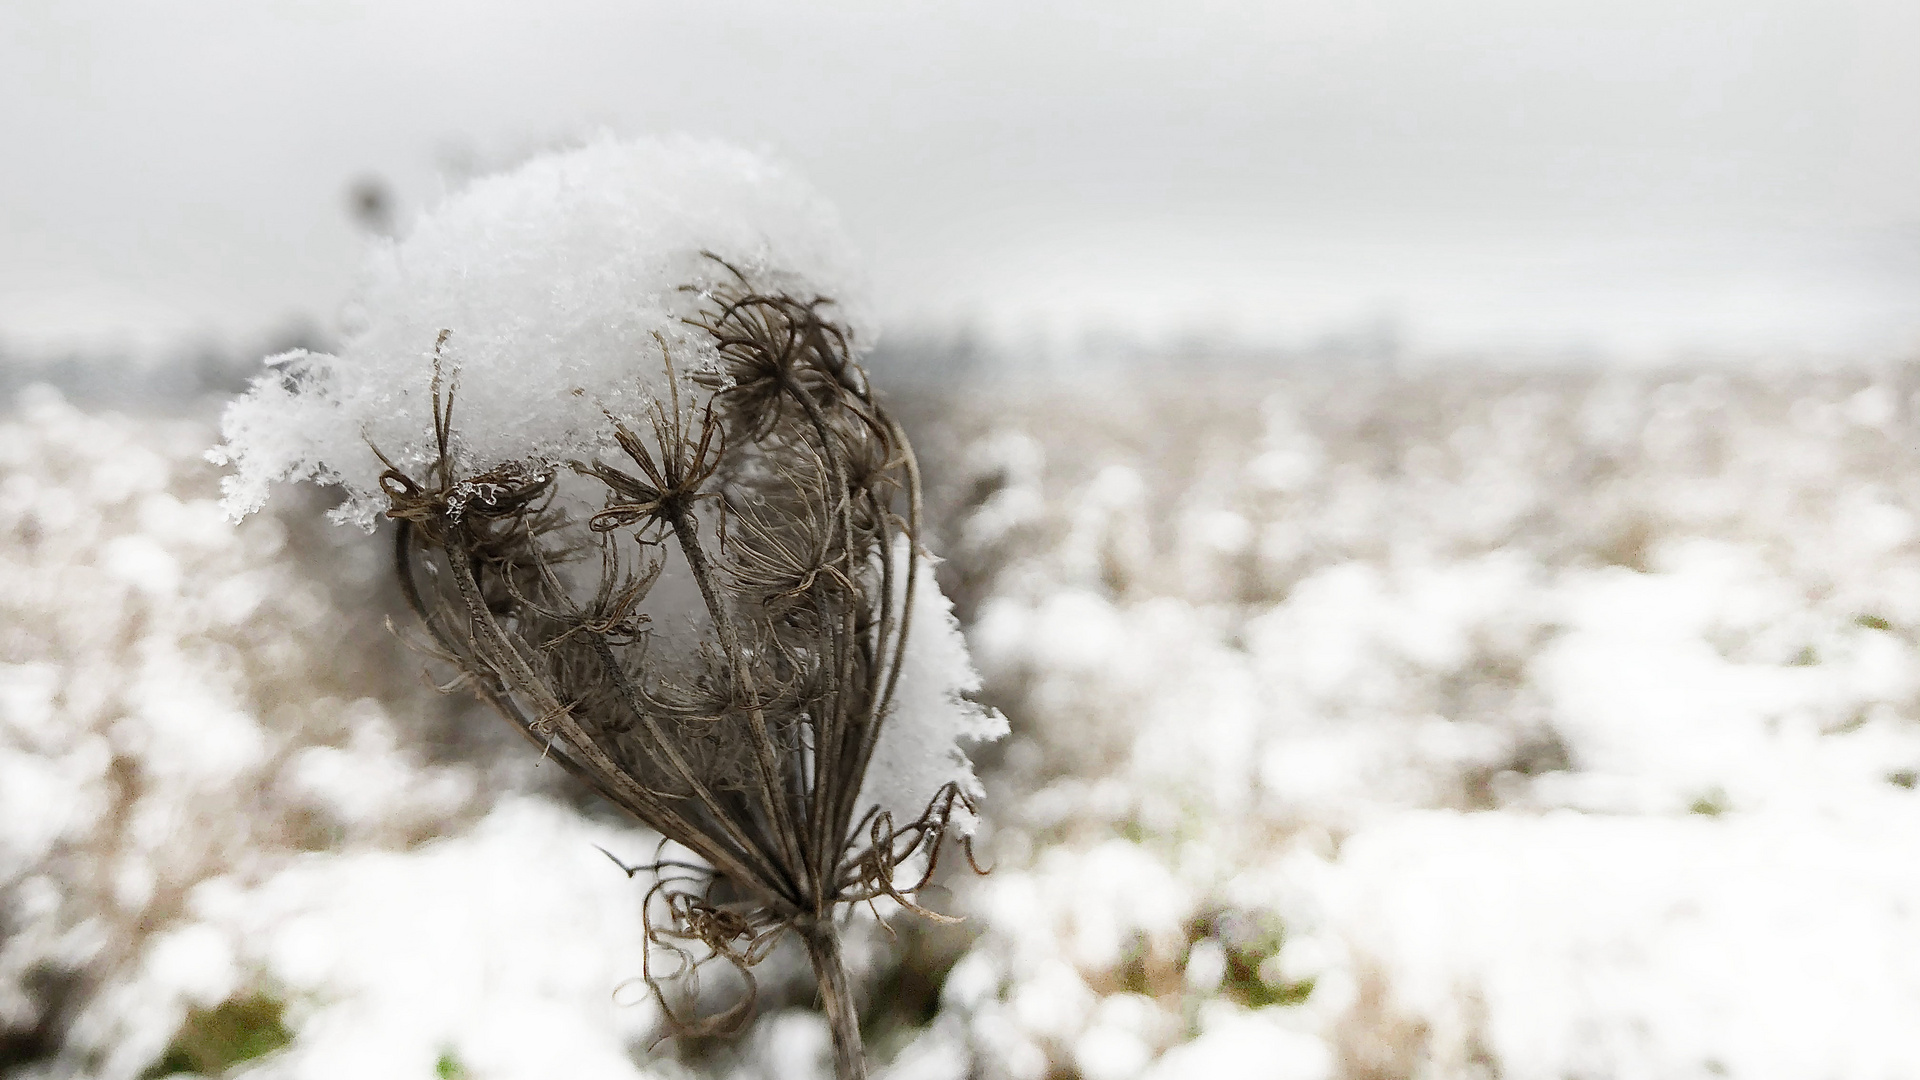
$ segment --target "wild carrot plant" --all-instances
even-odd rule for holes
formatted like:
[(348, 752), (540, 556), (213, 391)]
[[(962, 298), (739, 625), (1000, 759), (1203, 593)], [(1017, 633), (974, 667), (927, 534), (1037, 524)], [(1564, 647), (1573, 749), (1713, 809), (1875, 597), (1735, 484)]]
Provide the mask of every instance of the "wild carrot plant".
[[(628, 873), (648, 875), (646, 979), (675, 1031), (710, 1034), (735, 1029), (752, 1011), (752, 967), (788, 932), (803, 940), (816, 973), (840, 1077), (864, 1076), (857, 1017), (834, 919), (845, 905), (886, 899), (933, 918), (914, 898), (932, 880), (945, 842), (968, 844), (978, 786), (955, 740), (995, 736), (1001, 721), (963, 699), (976, 680), (922, 547), (920, 484), (912, 449), (857, 362), (857, 321), (816, 285), (837, 272), (834, 234), (811, 196), (762, 162), (726, 148), (686, 143), (597, 144), (476, 186), (375, 262), (366, 329), (337, 357), (293, 354), (228, 413), (226, 454), (240, 466), (229, 495), (238, 510), (258, 502), (267, 479), (304, 476), (342, 483), (348, 519), (391, 518), (398, 586), (426, 630), (426, 647), (555, 763), (664, 837), (660, 856)], [(749, 993), (722, 1013), (699, 1018), (671, 1003), (713, 961), (738, 969)], [(430, 338), (408, 345), (405, 332), (439, 322)]]

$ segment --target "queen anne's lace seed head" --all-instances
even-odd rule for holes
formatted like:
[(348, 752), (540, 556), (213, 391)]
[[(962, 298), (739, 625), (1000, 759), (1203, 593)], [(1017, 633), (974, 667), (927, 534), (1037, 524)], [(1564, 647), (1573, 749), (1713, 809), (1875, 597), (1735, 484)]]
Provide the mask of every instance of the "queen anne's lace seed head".
[(747, 970), (788, 927), (815, 939), (838, 905), (887, 895), (912, 908), (945, 836), (970, 834), (978, 785), (958, 742), (998, 736), (1004, 722), (963, 698), (978, 681), (919, 545), (919, 480), (911, 448), (856, 362), (870, 328), (846, 303), (851, 263), (828, 210), (790, 174), (734, 149), (691, 141), (604, 142), (476, 184), (374, 257), (364, 300), (365, 326), (337, 356), (291, 354), (226, 414), (229, 510), (253, 510), (277, 478), (332, 480), (347, 493), (340, 516), (370, 527), (381, 515), (395, 522), (400, 584), (440, 656), (550, 758), (691, 854), (654, 864), (650, 940), (690, 970), (715, 957)]

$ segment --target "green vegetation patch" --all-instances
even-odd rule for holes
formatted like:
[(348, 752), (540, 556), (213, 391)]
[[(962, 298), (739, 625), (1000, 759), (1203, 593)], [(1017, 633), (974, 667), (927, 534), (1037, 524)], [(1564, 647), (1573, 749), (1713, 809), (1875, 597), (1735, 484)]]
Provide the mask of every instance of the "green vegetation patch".
[(256, 1059), (287, 1045), (293, 1038), (284, 1023), (285, 1002), (264, 992), (231, 998), (212, 1009), (192, 1008), (163, 1056), (141, 1076), (146, 1080), (185, 1072), (215, 1076), (240, 1063)]
[(1271, 913), (1242, 911), (1228, 908), (1209, 908), (1189, 923), (1187, 929), (1189, 947), (1205, 939), (1213, 939), (1225, 950), (1226, 964), (1220, 986), (1221, 994), (1248, 1008), (1297, 1005), (1307, 1001), (1314, 989), (1314, 979), (1268, 981), (1261, 976), (1262, 964), (1279, 953), (1285, 941), (1285, 928), (1281, 920)]
[(945, 924), (903, 919), (895, 927), (894, 945), (897, 963), (879, 980), (860, 1015), (862, 1037), (875, 1061), (887, 1060), (935, 1019), (939, 1009), (941, 991), (950, 972), (976, 939), (978, 931), (964, 924)]
[(1689, 806), (1689, 812), (1696, 815), (1715, 817), (1723, 815), (1731, 809), (1731, 802), (1725, 790), (1715, 787), (1695, 798)]

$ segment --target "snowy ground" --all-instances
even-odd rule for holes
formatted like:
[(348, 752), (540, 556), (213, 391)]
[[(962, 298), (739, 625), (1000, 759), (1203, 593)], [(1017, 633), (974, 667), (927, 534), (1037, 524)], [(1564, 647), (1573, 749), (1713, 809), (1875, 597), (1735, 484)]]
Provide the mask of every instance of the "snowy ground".
[[(863, 928), (855, 957), (873, 994), (869, 1034), (895, 1080), (1006, 1078), (1920, 1077), (1920, 776), (1920, 371), (1869, 374), (1301, 377), (1173, 388), (1146, 382), (1015, 405), (1012, 393), (975, 392), (917, 406), (951, 591), (1012, 738), (988, 760), (987, 878), (955, 877), (936, 902), (969, 917), (958, 933), (893, 920), (899, 941)], [(384, 631), (384, 551), (289, 504), (233, 530), (216, 511), (205, 424), (89, 414), (39, 392), (0, 426), (0, 1058), (20, 1076), (137, 1077), (155, 1066), (217, 1068), (263, 1077), (822, 1076), (825, 1039), (790, 954), (769, 961), (760, 1023), (731, 1045), (665, 1043), (639, 974), (639, 891), (594, 846), (635, 862), (652, 848), (642, 831), (597, 814), (463, 703), (421, 685), (420, 662)]]

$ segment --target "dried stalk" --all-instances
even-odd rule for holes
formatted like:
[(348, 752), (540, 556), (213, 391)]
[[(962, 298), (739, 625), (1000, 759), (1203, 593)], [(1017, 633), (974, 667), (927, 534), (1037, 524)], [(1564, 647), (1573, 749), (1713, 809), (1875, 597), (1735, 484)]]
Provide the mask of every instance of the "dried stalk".
[[(748, 1021), (756, 993), (751, 969), (788, 930), (800, 935), (813, 962), (842, 1080), (865, 1075), (855, 1006), (833, 917), (841, 905), (887, 897), (929, 917), (913, 895), (932, 881), (940, 849), (968, 796), (949, 783), (911, 823), (871, 809), (857, 820), (859, 794), (901, 673), (920, 562), (921, 495), (917, 465), (904, 434), (875, 399), (825, 301), (761, 290), (718, 258), (733, 280), (702, 295), (708, 306), (692, 325), (709, 336), (719, 364), (683, 378), (666, 339), (657, 339), (668, 391), (638, 430), (609, 418), (622, 457), (611, 461), (521, 462), (463, 475), (453, 421), (456, 388), (441, 370), (438, 340), (432, 388), (436, 457), (417, 478), (389, 462), (380, 482), (399, 528), (395, 557), (403, 594), (461, 680), (566, 770), (690, 855), (624, 869), (654, 876), (646, 901), (645, 980), (676, 1033), (728, 1033)], [(674, 558), (696, 586), (708, 629), (695, 648), (668, 657), (647, 598)], [(717, 959), (745, 976), (745, 998), (716, 1016), (686, 1017), (669, 1002), (669, 984), (696, 995), (699, 969)], [(562, 513), (563, 468), (599, 494), (597, 510)], [(599, 551), (597, 579), (583, 556)]]

